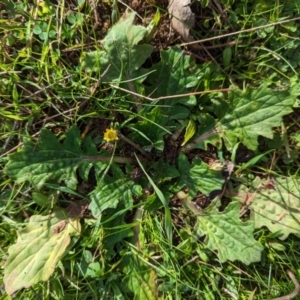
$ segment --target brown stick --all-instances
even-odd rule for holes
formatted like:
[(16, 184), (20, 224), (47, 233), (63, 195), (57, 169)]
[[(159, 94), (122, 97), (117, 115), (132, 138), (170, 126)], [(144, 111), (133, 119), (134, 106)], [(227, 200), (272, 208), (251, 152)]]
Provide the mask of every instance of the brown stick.
[(260, 26), (255, 27), (248, 29), (238, 31), (221, 35), (216, 36), (204, 39), (186, 43), (181, 44), (180, 46), (188, 46), (194, 44), (201, 43), (227, 37), (249, 32), (256, 31), (260, 29), (263, 29), (272, 26), (274, 26), (282, 24), (289, 22), (295, 21), (300, 19), (300, 17), (296, 17), (296, 18), (289, 19), (276, 22)]
[(296, 297), (300, 292), (300, 287), (299, 283), (296, 278), (294, 274), (293, 274), (291, 270), (288, 270), (286, 271), (288, 275), (294, 284), (295, 285), (295, 289), (290, 293), (287, 295), (280, 297), (271, 299), (274, 300), (290, 300)]
[(156, 101), (168, 99), (179, 98), (186, 96), (195, 95), (199, 95), (217, 92), (227, 92), (233, 90), (230, 88), (224, 88), (213, 90), (204, 91), (194, 92), (183, 94), (172, 95), (159, 97), (155, 98), (152, 98), (139, 94), (123, 88), (110, 84), (111, 87), (128, 93), (134, 95), (138, 96), (141, 98), (151, 101)]

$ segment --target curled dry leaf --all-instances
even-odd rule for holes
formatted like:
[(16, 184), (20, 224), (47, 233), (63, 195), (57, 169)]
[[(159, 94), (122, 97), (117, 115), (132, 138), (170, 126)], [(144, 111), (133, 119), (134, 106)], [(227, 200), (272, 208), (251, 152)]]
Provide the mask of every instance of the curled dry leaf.
[[(194, 27), (195, 23), (195, 15), (192, 11), (190, 7), (191, 3), (191, 0), (170, 0), (169, 4), (168, 9), (169, 12), (172, 17), (171, 24), (172, 28), (178, 33), (179, 33), (183, 41), (187, 42), (191, 42), (195, 39), (190, 35), (189, 30)], [(196, 45), (191, 46), (194, 48), (198, 48), (200, 46)]]

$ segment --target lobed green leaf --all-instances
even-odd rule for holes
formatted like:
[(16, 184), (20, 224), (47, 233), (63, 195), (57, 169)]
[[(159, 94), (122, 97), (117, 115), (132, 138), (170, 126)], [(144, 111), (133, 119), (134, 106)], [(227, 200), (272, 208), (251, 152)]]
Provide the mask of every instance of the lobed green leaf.
[(261, 253), (263, 249), (263, 246), (253, 238), (254, 225), (252, 221), (242, 222), (239, 217), (239, 210), (240, 206), (238, 202), (231, 202), (222, 213), (218, 212), (215, 204), (197, 218), (196, 231), (199, 236), (206, 236), (204, 241), (209, 249), (218, 251), (218, 256), (221, 262), (238, 260), (248, 265), (253, 262), (258, 262), (261, 258)]
[[(221, 117), (216, 125), (216, 128), (220, 136), (224, 138), (225, 143), (228, 149), (232, 149), (238, 140), (250, 149), (254, 150), (257, 149), (258, 143), (258, 136), (260, 135), (271, 139), (273, 136), (272, 128), (280, 125), (283, 116), (292, 112), (297, 96), (287, 91), (279, 90), (277, 91), (269, 89), (267, 86), (263, 85), (256, 89), (247, 89), (246, 91), (242, 91), (235, 89), (229, 93), (227, 111), (216, 109), (216, 114)], [(223, 108), (221, 105), (219, 108)]]
[(178, 170), (180, 174), (177, 184), (173, 188), (174, 191), (177, 191), (181, 189), (185, 186), (189, 189), (189, 194), (190, 198), (194, 198), (199, 191), (206, 195), (208, 195), (211, 191), (221, 189), (224, 182), (224, 178), (222, 176), (220, 171), (213, 170), (208, 167), (208, 165), (196, 157), (193, 161), (192, 166), (190, 164), (187, 157), (181, 153), (178, 160)]
[(135, 17), (135, 13), (132, 13), (124, 19), (113, 26), (102, 42), (104, 49), (103, 51), (95, 51), (86, 53), (83, 63), (83, 68), (88, 71), (89, 70), (98, 71), (99, 67), (103, 73), (102, 81), (106, 82), (110, 82), (121, 79), (134, 79), (136, 72), (150, 55), (152, 51), (153, 47), (147, 44), (138, 44), (149, 34), (145, 27), (138, 25), (132, 25)]
[[(20, 182), (29, 181), (38, 189), (42, 187), (44, 183), (48, 181), (63, 182), (70, 188), (75, 190), (77, 185), (77, 180), (76, 171), (79, 165), (83, 165), (81, 170), (87, 174), (92, 164), (101, 169), (105, 168), (105, 163), (97, 162), (86, 161), (85, 156), (81, 148), (80, 132), (76, 126), (73, 126), (66, 134), (65, 140), (63, 144), (59, 142), (56, 136), (51, 132), (45, 129), (41, 131), (40, 138), (36, 146), (30, 139), (25, 138), (23, 146), (20, 151), (14, 153), (9, 156), (9, 160), (5, 167), (5, 172), (13, 179), (20, 183)], [(95, 154), (92, 150), (86, 152)]]
[(271, 181), (269, 180), (261, 180), (257, 188), (241, 186), (238, 191), (236, 198), (243, 203), (247, 203), (251, 210), (251, 219), (253, 220), (255, 228), (259, 228), (266, 226), (272, 232), (281, 232), (280, 239), (284, 240), (291, 234), (300, 235), (300, 222), (298, 217), (300, 209), (300, 180), (294, 176), (289, 178), (277, 178)]

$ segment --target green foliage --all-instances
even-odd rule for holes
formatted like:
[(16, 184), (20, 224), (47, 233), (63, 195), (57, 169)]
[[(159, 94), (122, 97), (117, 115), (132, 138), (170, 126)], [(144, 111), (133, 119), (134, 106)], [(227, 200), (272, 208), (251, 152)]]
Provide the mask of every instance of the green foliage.
[[(3, 1), (8, 19), (1, 20), (0, 91), (3, 99), (0, 106), (1, 128), (0, 257), (4, 272), (0, 284), (4, 283), (6, 292), (19, 299), (113, 299), (198, 299), (249, 298), (270, 299), (289, 292), (288, 277), (283, 273), (287, 266), (299, 270), (298, 256), (300, 225), (297, 216), (299, 212), (299, 116), (292, 111), (299, 109), (299, 22), (285, 20), (300, 13), (296, 3), (222, 0), (215, 5), (208, 1), (192, 1), (193, 8), (203, 14), (205, 21), (189, 31), (200, 39), (208, 38), (195, 53), (185, 51), (177, 45), (170, 45), (160, 21), (165, 22), (164, 9), (154, 8), (149, 25), (138, 25), (137, 13), (123, 13), (120, 1), (86, 1), (60, 2), (53, 7), (49, 1), (32, 2)], [(119, 138), (107, 144), (102, 135), (106, 128), (113, 128)], [(216, 39), (217, 32), (228, 32), (233, 35)], [(71, 208), (74, 203), (78, 204), (76, 211)], [(106, 24), (113, 25), (106, 31)]]
[(206, 213), (198, 217), (196, 228), (197, 234), (201, 236), (206, 235), (205, 241), (210, 249), (217, 250), (220, 261), (224, 262), (228, 260), (234, 261), (235, 260), (239, 260), (246, 264), (250, 264), (252, 262), (260, 261), (261, 257), (261, 251), (263, 250), (263, 246), (253, 238), (253, 233), (254, 227), (252, 221), (242, 222), (239, 217), (239, 204), (236, 202), (231, 202), (222, 213), (218, 212), (216, 208), (216, 204), (212, 204), (210, 208), (208, 208)]
[(220, 171), (211, 170), (204, 162), (197, 158), (194, 159), (191, 167), (186, 156), (181, 154), (178, 160), (178, 169), (180, 176), (178, 182), (174, 188), (174, 191), (182, 189), (185, 185), (189, 190), (189, 197), (194, 198), (199, 191), (206, 195), (215, 190), (221, 189), (224, 182), (224, 180), (221, 175)]
[(139, 145), (144, 146), (152, 145), (158, 150), (162, 151), (164, 147), (163, 137), (166, 133), (170, 132), (168, 127), (170, 127), (169, 116), (163, 113), (163, 110), (159, 107), (155, 107), (149, 112), (145, 112), (141, 111), (140, 116), (145, 118), (141, 121), (136, 122), (133, 126), (128, 126), (134, 131), (130, 136), (134, 141), (139, 143)]
[(255, 150), (259, 144), (257, 140), (259, 135), (264, 136), (271, 139), (273, 137), (272, 128), (280, 125), (283, 116), (292, 112), (292, 108), (296, 100), (296, 95), (285, 91), (275, 91), (262, 86), (257, 89), (249, 89), (244, 92), (239, 90), (235, 90), (229, 94), (229, 105), (227, 106), (227, 110), (219, 112), (216, 108), (216, 112), (219, 117), (219, 121), (216, 126), (216, 130), (221, 132), (220, 136), (224, 138), (227, 148), (232, 150), (232, 146), (236, 144), (237, 140), (241, 141), (247, 148)]
[(263, 180), (256, 179), (250, 187), (240, 186), (237, 197), (243, 202), (247, 202), (247, 203), (252, 211), (251, 218), (253, 220), (255, 228), (260, 228), (265, 225), (272, 232), (276, 232), (280, 233), (280, 239), (286, 239), (289, 234), (293, 233), (299, 236), (300, 232), (300, 223), (297, 217), (300, 207), (300, 199), (299, 195), (300, 187), (300, 182), (298, 177), (283, 178), (280, 177), (273, 181)]
[(208, 115), (205, 122), (200, 130), (200, 136), (194, 139), (193, 144), (203, 147), (203, 140), (206, 140), (217, 146), (221, 145), (220, 139), (223, 140), (228, 150), (232, 151), (237, 142), (241, 142), (250, 149), (256, 150), (258, 146), (258, 137), (263, 136), (272, 139), (273, 135), (272, 127), (281, 125), (282, 117), (292, 112), (297, 96), (292, 90), (288, 91), (275, 91), (268, 88), (264, 84), (256, 89), (249, 88), (244, 91), (234, 88), (229, 94), (228, 100), (215, 100), (213, 104), (213, 111), (218, 117), (217, 121)]
[[(22, 182), (26, 180), (32, 183), (38, 189), (42, 188), (43, 184), (50, 180), (56, 182), (65, 182), (66, 186), (75, 190), (77, 185), (76, 170), (81, 163), (82, 168), (87, 167), (90, 169), (93, 165), (89, 162), (93, 159), (88, 157), (89, 154), (95, 155), (96, 151), (90, 139), (86, 139), (85, 144), (83, 145), (86, 157), (83, 156), (83, 151), (81, 148), (80, 133), (77, 127), (73, 126), (67, 133), (63, 144), (60, 143), (53, 133), (47, 130), (42, 130), (39, 143), (36, 146), (30, 139), (26, 138), (22, 150), (11, 155), (5, 170), (10, 177), (18, 182)], [(101, 170), (103, 163), (96, 162), (94, 164), (99, 166)]]
[(144, 62), (150, 55), (152, 51), (152, 46), (145, 44), (139, 44), (147, 35), (147, 30), (145, 27), (133, 25), (133, 21), (135, 17), (134, 12), (129, 15), (123, 21), (116, 24), (105, 37), (102, 42), (104, 49), (103, 51), (97, 51), (86, 53), (83, 63), (83, 68), (86, 70), (94, 70), (98, 68), (105, 73), (102, 78), (103, 81), (108, 82), (114, 81), (120, 79), (120, 77), (125, 80), (134, 79), (137, 73), (136, 72)]
[(188, 142), (194, 135), (196, 131), (196, 125), (194, 121), (192, 120), (194, 119), (190, 119), (188, 125), (187, 125), (185, 134), (183, 144), (182, 142), (182, 146)]
[(131, 294), (138, 299), (146, 299), (153, 300), (160, 299), (156, 284), (155, 283), (156, 273), (151, 267), (146, 265), (142, 260), (137, 257), (132, 256), (127, 258), (125, 255), (123, 263), (125, 265), (124, 271), (128, 274), (125, 278), (125, 285), (120, 286), (120, 290), (124, 289), (124, 286), (129, 290)]
[(151, 73), (147, 76), (147, 84), (151, 85), (146, 89), (147, 93), (152, 95), (153, 99), (162, 96), (182, 94), (187, 94), (184, 96), (162, 101), (163, 105), (173, 106), (177, 103), (182, 103), (186, 105), (196, 105), (196, 100), (195, 96), (189, 94), (190, 89), (197, 85), (200, 75), (201, 69), (197, 68), (195, 64), (195, 60), (189, 56), (183, 55), (182, 50), (178, 47), (172, 47), (171, 49), (160, 51), (161, 59), (159, 63), (153, 65), (150, 70)]
[(90, 207), (92, 214), (96, 217), (100, 215), (104, 211), (108, 208), (116, 208), (119, 202), (122, 201), (123, 206), (128, 209), (131, 209), (133, 205), (133, 195), (140, 196), (141, 190), (140, 186), (135, 184), (133, 181), (125, 177), (119, 167), (114, 165), (110, 167), (113, 174), (112, 178), (107, 175), (104, 180), (99, 182), (97, 186), (90, 195), (91, 202)]

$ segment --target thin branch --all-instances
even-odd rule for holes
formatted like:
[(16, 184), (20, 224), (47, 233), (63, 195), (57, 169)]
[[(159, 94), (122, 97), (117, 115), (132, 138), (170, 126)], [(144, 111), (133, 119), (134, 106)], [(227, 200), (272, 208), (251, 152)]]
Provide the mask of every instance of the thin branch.
[(137, 164), (136, 160), (128, 157), (114, 156), (113, 157), (109, 156), (84, 156), (83, 159), (83, 161), (94, 161), (109, 162), (111, 161), (117, 163), (126, 164), (124, 163), (133, 164)]
[(219, 92), (227, 92), (233, 90), (230, 88), (219, 89), (213, 90), (203, 91), (187, 93), (185, 94), (181, 94), (166, 96), (159, 97), (155, 98), (151, 98), (137, 93), (131, 91), (117, 86), (111, 84), (110, 86), (113, 88), (123, 91), (128, 93), (139, 97), (150, 101), (157, 101), (161, 100), (170, 99), (179, 98), (192, 95), (199, 95), (212, 93)]
[(294, 284), (295, 285), (295, 289), (290, 293), (284, 296), (276, 298), (271, 299), (273, 300), (290, 300), (296, 297), (300, 292), (300, 287), (299, 283), (296, 278), (294, 274), (293, 274), (291, 270), (288, 270), (286, 271), (288, 275)]
[(260, 29), (264, 29), (265, 28), (282, 24), (298, 20), (300, 20), (300, 17), (296, 17), (296, 18), (289, 19), (272, 23), (260, 26), (255, 27), (248, 29), (238, 31), (226, 34), (220, 35), (213, 37), (195, 41), (181, 44), (180, 46), (186, 46), (199, 43), (203, 43), (205, 42), (214, 40), (227, 37), (249, 32), (256, 31)]

